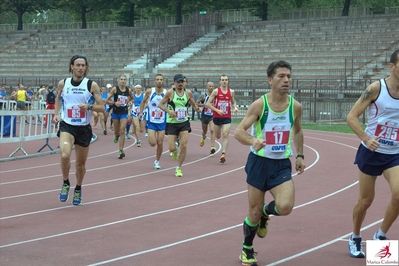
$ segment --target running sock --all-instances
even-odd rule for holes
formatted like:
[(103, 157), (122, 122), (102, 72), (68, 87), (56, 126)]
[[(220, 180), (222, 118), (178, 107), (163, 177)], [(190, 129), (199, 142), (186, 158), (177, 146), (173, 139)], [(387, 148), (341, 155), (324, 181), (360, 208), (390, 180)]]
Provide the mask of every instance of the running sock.
[(269, 204), (265, 204), (263, 207), (263, 214), (267, 215), (271, 215), (272, 214), (276, 216), (280, 216), (280, 213), (279, 213), (275, 204), (275, 201), (270, 202)]
[(361, 238), (361, 235), (359, 235), (361, 234), (357, 235), (353, 233), (352, 232), (351, 238), (353, 241), (353, 238)]
[(81, 190), (81, 186), (77, 185), (76, 184), (75, 190)]
[(256, 235), (258, 227), (258, 224), (254, 224), (249, 221), (248, 217), (246, 217), (244, 221), (243, 226), (244, 238), (243, 247), (247, 249), (252, 249), (253, 243), (253, 241)]
[(70, 186), (70, 183), (68, 178), (67, 180), (63, 180), (63, 184), (65, 184), (69, 186)]
[(377, 238), (378, 237), (382, 236), (380, 237), (386, 237), (386, 234), (380, 229), (379, 229), (376, 234)]
[(126, 126), (126, 134), (129, 134), (131, 125), (131, 123), (127, 123)]

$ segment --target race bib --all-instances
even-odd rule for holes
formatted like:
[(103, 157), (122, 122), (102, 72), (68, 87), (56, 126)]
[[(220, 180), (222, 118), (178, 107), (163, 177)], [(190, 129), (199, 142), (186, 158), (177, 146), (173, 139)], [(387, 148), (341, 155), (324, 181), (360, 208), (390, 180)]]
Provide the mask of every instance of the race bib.
[(176, 120), (181, 120), (179, 121), (186, 119), (187, 115), (187, 109), (185, 108), (176, 108), (175, 110), (176, 116)]
[(204, 114), (210, 116), (214, 115), (213, 114), (212, 109), (205, 107), (204, 110)]
[(128, 103), (128, 97), (123, 95), (118, 95), (118, 100), (117, 100), (120, 104), (121, 107), (123, 107), (127, 105)]
[(86, 111), (81, 110), (78, 106), (73, 106), (67, 109), (67, 118), (72, 119), (81, 118), (85, 118), (86, 116)]
[(151, 117), (155, 119), (160, 119), (164, 117), (164, 113), (163, 111), (159, 109), (160, 110), (155, 110), (151, 112)]
[(378, 141), (382, 144), (386, 144), (392, 146), (396, 143), (396, 145), (399, 145), (399, 133), (398, 135), (399, 127), (399, 122), (382, 120), (384, 121), (379, 121), (379, 122), (376, 127), (375, 136), (379, 136), (382, 138)]
[(222, 102), (218, 102), (218, 109), (222, 110), (224, 114), (227, 114), (228, 112), (229, 102), (221, 101)]
[(270, 125), (266, 125), (264, 131), (264, 138), (266, 141), (266, 145), (270, 145), (271, 146), (270, 151), (275, 152), (281, 152), (286, 150), (290, 135), (290, 124), (274, 124)]

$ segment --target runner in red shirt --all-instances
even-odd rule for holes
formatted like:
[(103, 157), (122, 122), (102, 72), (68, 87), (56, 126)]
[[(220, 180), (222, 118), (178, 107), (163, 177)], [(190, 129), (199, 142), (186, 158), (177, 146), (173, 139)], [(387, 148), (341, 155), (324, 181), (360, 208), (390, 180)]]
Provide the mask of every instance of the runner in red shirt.
[(226, 160), (225, 154), (227, 149), (228, 143), (228, 139), (231, 126), (231, 111), (232, 105), (235, 113), (238, 113), (238, 108), (237, 108), (234, 96), (235, 95), (234, 90), (228, 87), (228, 78), (225, 74), (220, 77), (220, 87), (214, 90), (210, 96), (205, 106), (213, 110), (213, 120), (215, 127), (215, 135), (217, 139), (220, 139), (223, 133), (222, 154), (220, 159), (220, 163), (224, 163)]

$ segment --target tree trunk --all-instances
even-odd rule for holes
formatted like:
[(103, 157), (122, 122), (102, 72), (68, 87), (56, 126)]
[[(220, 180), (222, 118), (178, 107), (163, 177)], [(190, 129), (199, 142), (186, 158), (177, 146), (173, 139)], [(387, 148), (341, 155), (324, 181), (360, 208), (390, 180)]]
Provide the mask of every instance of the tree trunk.
[(134, 27), (135, 25), (135, 5), (134, 3), (130, 3), (129, 6), (129, 13), (128, 26), (130, 27)]
[(345, 0), (344, 6), (342, 11), (342, 15), (340, 16), (349, 16), (349, 10), (350, 4), (350, 0)]
[(268, 3), (266, 2), (261, 2), (261, 20), (263, 21), (267, 21), (268, 19)]
[(22, 32), (23, 28), (23, 14), (25, 13), (19, 13), (17, 14), (18, 18), (18, 21), (17, 30), (21, 30)]
[(181, 25), (182, 23), (182, 11), (183, 1), (178, 1), (176, 7), (176, 19), (175, 24), (177, 25)]
[(87, 9), (85, 5), (82, 5), (81, 8), (81, 15), (82, 27), (80, 28), (85, 29), (87, 28), (87, 24), (86, 17)]

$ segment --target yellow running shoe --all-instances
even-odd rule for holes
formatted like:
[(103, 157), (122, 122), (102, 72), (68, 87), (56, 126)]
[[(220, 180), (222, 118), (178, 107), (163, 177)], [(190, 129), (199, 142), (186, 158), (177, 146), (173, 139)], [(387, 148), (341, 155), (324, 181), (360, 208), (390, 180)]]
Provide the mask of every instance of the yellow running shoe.
[(268, 224), (269, 216), (267, 215), (263, 215), (261, 218), (261, 220), (259, 226), (257, 230), (257, 235), (259, 238), (263, 238), (267, 235), (268, 229)]
[(179, 155), (177, 150), (175, 150), (175, 151), (171, 153), (172, 158), (175, 160), (177, 160)]
[(175, 172), (175, 176), (178, 177), (183, 177), (183, 174), (181, 170), (181, 167), (177, 167)]
[(240, 261), (241, 260), (243, 266), (257, 266), (258, 264), (257, 260), (255, 257), (256, 253), (253, 249), (249, 249), (243, 248), (240, 256), (239, 257)]

